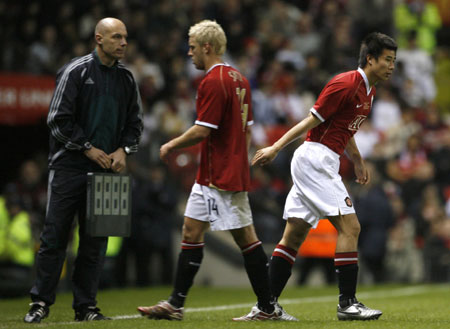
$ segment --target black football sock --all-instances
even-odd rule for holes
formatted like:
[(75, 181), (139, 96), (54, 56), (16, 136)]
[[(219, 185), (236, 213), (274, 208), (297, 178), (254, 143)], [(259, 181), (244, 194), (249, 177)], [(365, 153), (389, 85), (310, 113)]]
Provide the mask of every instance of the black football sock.
[(292, 268), (295, 261), (297, 252), (293, 249), (287, 247), (279, 243), (274, 250), (270, 262), (269, 269), (270, 289), (271, 287), (272, 301), (277, 302), (278, 298), (281, 294), (292, 272)]
[(358, 271), (358, 252), (346, 252), (342, 253), (335, 253), (335, 264), (336, 272), (338, 277), (339, 295), (339, 303), (341, 307), (345, 307), (351, 304), (355, 299)]
[(174, 288), (170, 297), (169, 298), (169, 303), (178, 308), (183, 307), (188, 292), (193, 283), (194, 278), (200, 267), (202, 261), (204, 242), (199, 243), (195, 243), (184, 241), (182, 241), (182, 250), (179, 255), (175, 278)]
[(271, 314), (274, 310), (274, 306), (270, 302), (270, 298), (269, 279), (267, 265), (267, 257), (263, 249), (261, 241), (257, 241), (241, 248), (243, 254), (245, 267), (246, 270), (253, 289), (258, 299), (258, 308), (264, 312)]

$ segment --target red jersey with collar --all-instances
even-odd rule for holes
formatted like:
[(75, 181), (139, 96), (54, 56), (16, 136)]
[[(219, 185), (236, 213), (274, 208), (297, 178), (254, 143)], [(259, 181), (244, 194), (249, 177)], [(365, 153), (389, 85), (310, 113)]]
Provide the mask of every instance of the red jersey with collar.
[(248, 154), (246, 138), (248, 126), (253, 124), (251, 105), (251, 93), (250, 86), (246, 78), (233, 68), (227, 65), (219, 64), (211, 68), (203, 79), (198, 88), (196, 103), (197, 117), (195, 124), (212, 128), (210, 134), (201, 144), (201, 158), (196, 180), (201, 185), (210, 186), (229, 191), (248, 191), (250, 180)]
[(314, 115), (322, 121), (318, 126), (308, 131), (306, 139), (308, 141), (322, 143), (339, 155), (343, 153), (349, 140), (356, 132), (367, 117), (371, 109), (374, 95), (376, 91), (374, 86), (367, 91), (366, 83), (363, 77), (364, 72), (360, 69), (343, 73), (336, 76), (324, 87), (311, 111)]

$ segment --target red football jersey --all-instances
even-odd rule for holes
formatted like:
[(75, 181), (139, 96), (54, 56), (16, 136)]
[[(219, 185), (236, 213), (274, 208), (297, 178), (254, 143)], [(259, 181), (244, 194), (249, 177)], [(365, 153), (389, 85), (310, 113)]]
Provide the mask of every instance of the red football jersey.
[(343, 153), (349, 140), (356, 132), (367, 117), (371, 109), (374, 96), (376, 91), (374, 87), (370, 88), (366, 75), (362, 69), (358, 69), (340, 74), (336, 76), (324, 87), (311, 111), (314, 115), (323, 122), (308, 132), (305, 140), (322, 143), (339, 155)]
[(196, 180), (201, 185), (216, 187), (228, 191), (248, 191), (250, 180), (248, 154), (246, 139), (247, 127), (253, 123), (250, 86), (246, 78), (238, 71), (226, 64), (219, 64), (214, 66), (208, 71), (198, 87), (196, 103), (197, 117), (195, 124), (212, 128), (210, 135), (201, 144), (201, 159)]

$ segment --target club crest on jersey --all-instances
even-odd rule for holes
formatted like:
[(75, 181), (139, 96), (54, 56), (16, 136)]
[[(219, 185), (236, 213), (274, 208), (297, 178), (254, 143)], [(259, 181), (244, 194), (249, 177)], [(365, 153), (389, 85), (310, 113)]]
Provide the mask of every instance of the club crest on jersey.
[(238, 72), (233, 70), (229, 70), (231, 71), (228, 71), (228, 75), (232, 78), (234, 82), (238, 80), (241, 81), (243, 81), (241, 74)]
[(350, 198), (348, 197), (346, 197), (345, 200), (345, 202), (348, 207), (352, 207), (352, 202)]
[(349, 124), (348, 129), (352, 131), (357, 131), (360, 127), (363, 122), (364, 122), (367, 117), (366, 115), (357, 115), (353, 121)]

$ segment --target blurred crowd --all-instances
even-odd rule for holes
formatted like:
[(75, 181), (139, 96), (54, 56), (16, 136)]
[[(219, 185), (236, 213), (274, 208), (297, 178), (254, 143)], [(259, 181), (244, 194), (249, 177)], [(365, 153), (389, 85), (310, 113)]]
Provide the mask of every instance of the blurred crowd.
[[(400, 282), (441, 282), (450, 280), (450, 92), (450, 11), (447, 1), (403, 0), (289, 0), (144, 0), (22, 1), (5, 0), (0, 3), (2, 51), (0, 55), (0, 72), (26, 72), (39, 75), (52, 75), (71, 58), (84, 55), (93, 49), (93, 30), (98, 20), (107, 16), (119, 17), (127, 26), (129, 37), (125, 63), (132, 71), (139, 85), (144, 109), (144, 130), (139, 153), (129, 159), (129, 171), (134, 179), (133, 235), (122, 241), (113, 258), (122, 265), (115, 267), (115, 284), (126, 285), (132, 281), (123, 272), (128, 258), (135, 260), (136, 284), (170, 283), (172, 265), (172, 228), (178, 228), (184, 202), (195, 177), (198, 159), (196, 147), (174, 153), (167, 167), (159, 162), (159, 145), (189, 128), (195, 119), (195, 90), (204, 73), (195, 69), (188, 57), (187, 33), (189, 26), (203, 19), (215, 19), (223, 26), (228, 38), (226, 61), (246, 75), (252, 86), (254, 120), (252, 155), (256, 149), (272, 143), (292, 126), (305, 117), (326, 82), (335, 74), (357, 68), (359, 45), (364, 35), (375, 30), (393, 36), (398, 42), (396, 70), (391, 81), (378, 85), (372, 113), (355, 137), (360, 150), (373, 172), (370, 186), (361, 187), (354, 183), (353, 166), (344, 155), (341, 160), (341, 173), (354, 200), (362, 228), (360, 239), (361, 280), (367, 282), (395, 281)], [(281, 219), (285, 198), (290, 188), (290, 157), (301, 141), (289, 145), (270, 166), (252, 168), (252, 188), (249, 195), (258, 234), (263, 242), (274, 243), (280, 238), (285, 224)], [(33, 239), (37, 245), (45, 211), (46, 195), (46, 170), (45, 155), (39, 155), (22, 163), (18, 176), (3, 186), (3, 197), (8, 205), (14, 203), (29, 215)], [(150, 277), (149, 265), (159, 261), (162, 270), (155, 279)], [(0, 262), (4, 259), (0, 245)]]

